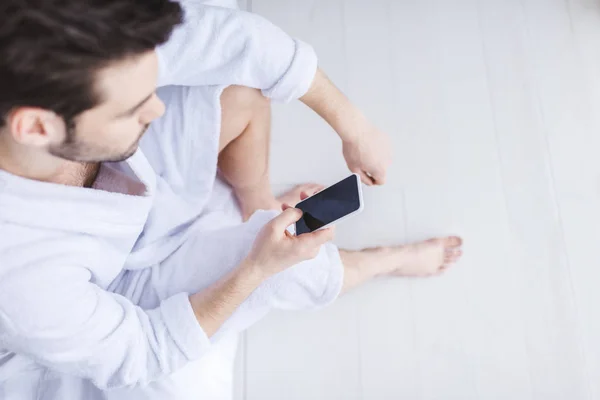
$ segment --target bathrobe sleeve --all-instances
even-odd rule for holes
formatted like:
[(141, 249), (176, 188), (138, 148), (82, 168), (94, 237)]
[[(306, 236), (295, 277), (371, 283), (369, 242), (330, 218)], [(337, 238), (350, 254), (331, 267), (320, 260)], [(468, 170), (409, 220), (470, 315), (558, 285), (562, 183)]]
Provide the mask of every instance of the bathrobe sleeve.
[(287, 102), (303, 96), (310, 88), (317, 69), (317, 57), (312, 47), (302, 41), (292, 38), (283, 31), (260, 16), (239, 10), (206, 5), (193, 0), (181, 1), (185, 14), (185, 22), (176, 28), (169, 41), (157, 49), (159, 61), (159, 86), (177, 85), (188, 86), (215, 85), (239, 85), (261, 89), (264, 95), (276, 101)]
[(75, 240), (56, 238), (53, 242), (49, 240), (32, 241), (10, 248), (0, 246), (0, 348), (29, 357), (54, 371), (88, 379), (101, 389), (140, 385), (159, 379), (177, 370), (192, 360), (200, 358), (210, 346), (210, 342), (195, 317), (186, 293), (180, 292), (163, 299), (155, 308), (144, 310), (122, 295), (108, 292), (95, 284), (88, 268), (77, 260), (85, 260), (85, 252), (89, 257), (98, 258), (91, 245)]

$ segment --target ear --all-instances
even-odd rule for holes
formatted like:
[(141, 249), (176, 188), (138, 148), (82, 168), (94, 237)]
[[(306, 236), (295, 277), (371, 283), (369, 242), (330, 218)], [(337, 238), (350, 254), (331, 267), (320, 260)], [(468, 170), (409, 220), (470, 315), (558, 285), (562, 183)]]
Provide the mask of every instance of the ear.
[(15, 141), (20, 144), (28, 146), (41, 147), (47, 147), (53, 143), (61, 143), (64, 139), (66, 127), (63, 120), (51, 111), (43, 109), (30, 107), (22, 107), (13, 111), (8, 118), (8, 126)]

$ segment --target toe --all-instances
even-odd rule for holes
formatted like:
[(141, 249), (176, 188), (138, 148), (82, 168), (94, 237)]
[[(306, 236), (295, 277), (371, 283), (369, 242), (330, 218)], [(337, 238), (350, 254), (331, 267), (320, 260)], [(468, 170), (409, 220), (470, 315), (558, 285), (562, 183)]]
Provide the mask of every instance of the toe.
[(457, 249), (446, 253), (445, 258), (445, 262), (449, 263), (453, 263), (459, 260), (462, 255), (463, 254), (461, 250)]
[(445, 246), (448, 248), (456, 248), (462, 246), (463, 242), (462, 238), (455, 236), (450, 236), (445, 239)]

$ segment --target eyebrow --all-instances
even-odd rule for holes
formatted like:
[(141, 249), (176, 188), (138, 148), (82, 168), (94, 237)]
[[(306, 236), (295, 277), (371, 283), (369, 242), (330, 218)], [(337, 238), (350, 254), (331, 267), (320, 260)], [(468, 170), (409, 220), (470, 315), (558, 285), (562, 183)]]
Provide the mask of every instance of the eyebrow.
[(134, 113), (146, 103), (154, 94), (154, 92), (153, 92), (133, 107), (126, 111), (118, 115), (117, 117), (122, 117), (130, 115)]

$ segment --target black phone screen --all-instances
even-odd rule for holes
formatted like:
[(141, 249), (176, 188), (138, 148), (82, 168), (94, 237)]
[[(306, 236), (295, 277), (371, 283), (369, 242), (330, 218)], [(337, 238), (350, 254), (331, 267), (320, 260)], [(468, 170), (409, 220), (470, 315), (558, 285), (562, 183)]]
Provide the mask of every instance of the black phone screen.
[(343, 217), (360, 209), (359, 182), (356, 176), (353, 175), (340, 182), (299, 203), (296, 207), (303, 211), (303, 216), (296, 224), (296, 234), (298, 235), (314, 231)]

